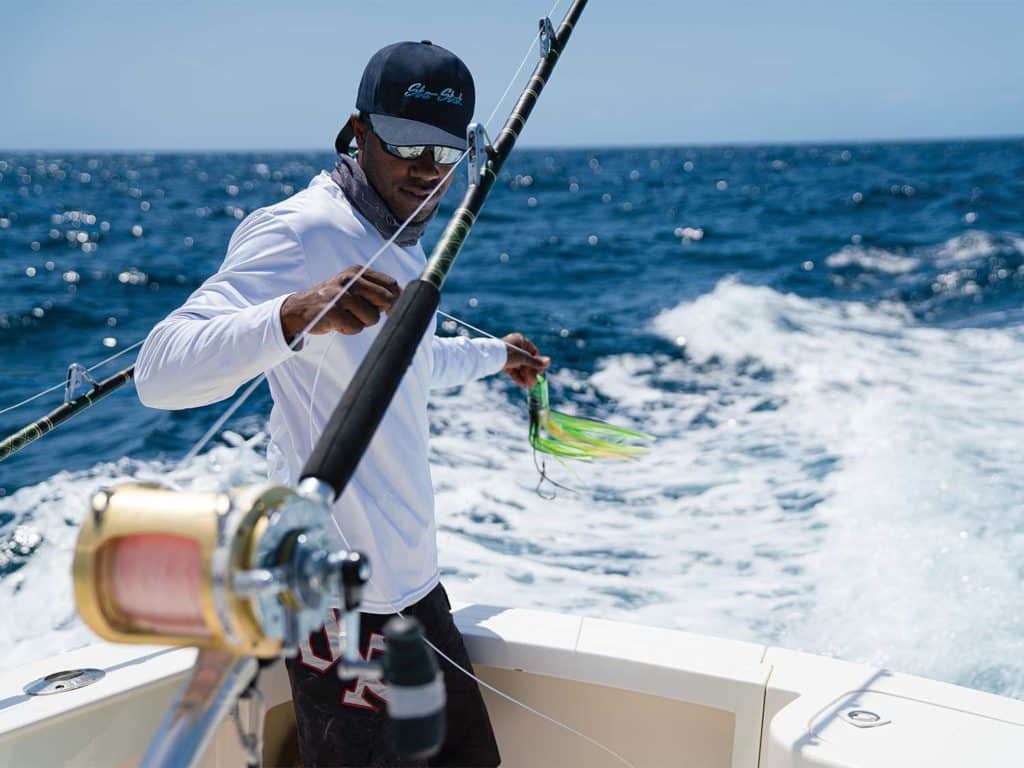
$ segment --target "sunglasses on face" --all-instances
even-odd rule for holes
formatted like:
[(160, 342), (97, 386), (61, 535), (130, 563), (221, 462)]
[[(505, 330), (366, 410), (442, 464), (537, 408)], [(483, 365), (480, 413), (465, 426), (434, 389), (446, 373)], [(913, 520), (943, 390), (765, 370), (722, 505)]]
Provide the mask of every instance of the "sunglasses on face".
[(374, 131), (369, 119), (365, 118), (363, 122), (367, 127), (378, 139), (385, 151), (392, 156), (405, 160), (416, 160), (426, 151), (431, 150), (436, 165), (450, 165), (458, 161), (464, 151), (451, 147), (436, 145), (395, 145), (387, 143)]

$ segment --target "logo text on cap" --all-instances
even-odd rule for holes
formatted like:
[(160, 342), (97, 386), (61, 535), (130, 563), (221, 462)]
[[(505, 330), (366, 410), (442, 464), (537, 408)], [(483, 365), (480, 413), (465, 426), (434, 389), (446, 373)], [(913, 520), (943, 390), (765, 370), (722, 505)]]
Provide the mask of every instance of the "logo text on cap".
[(431, 91), (422, 83), (417, 82), (410, 85), (404, 94), (404, 98), (413, 98), (425, 100), (433, 99), (441, 103), (446, 103), (458, 106), (462, 106), (462, 93), (456, 95), (454, 89), (450, 87), (444, 89), (438, 93)]

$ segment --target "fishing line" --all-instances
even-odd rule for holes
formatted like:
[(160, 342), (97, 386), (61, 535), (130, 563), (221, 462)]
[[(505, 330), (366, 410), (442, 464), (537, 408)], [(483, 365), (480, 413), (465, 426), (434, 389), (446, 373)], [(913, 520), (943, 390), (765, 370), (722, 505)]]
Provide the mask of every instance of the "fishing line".
[(582, 496), (581, 491), (560, 483), (552, 479), (547, 473), (545, 459), (538, 459), (537, 451), (533, 448), (532, 453), (533, 462), (539, 476), (535, 491), (538, 496), (546, 501), (550, 501), (557, 498), (557, 494), (553, 490), (550, 494), (543, 492), (542, 488), (545, 482), (553, 486), (570, 492), (578, 496)]
[[(64, 388), (67, 382), (65, 381), (46, 389), (22, 401), (6, 407), (0, 410), (0, 415), (6, 413), (33, 401), (51, 392)], [(86, 371), (91, 372), (124, 355), (142, 345), (145, 339), (141, 339), (130, 346), (102, 360), (87, 368)]]
[[(498, 110), (508, 95), (512, 86), (518, 78), (531, 54), (540, 36), (539, 32), (531, 41), (531, 43), (512, 78), (509, 82), (501, 96), (485, 122), (485, 126), (489, 127)], [(547, 14), (549, 18), (553, 15), (561, 0), (556, 0)]]
[[(326, 356), (330, 348), (330, 343), (336, 340), (332, 335), (320, 357), (314, 378), (307, 407), (308, 421), (308, 429), (310, 444), (315, 444), (317, 437), (314, 433), (313, 406), (320, 376)], [(500, 341), (510, 348), (518, 351), (530, 357), (535, 356), (527, 350), (510, 343), (451, 314), (438, 310), (438, 314), (475, 332), (489, 338)]]
[(520, 701), (473, 675), (463, 668), (434, 646), (424, 637), (427, 643), (441, 656), (447, 660), (457, 669), (476, 680), (479, 684), (510, 702), (543, 719), (581, 738), (605, 752), (629, 768), (637, 768), (634, 764), (618, 753), (595, 739), (568, 725)]
[[(439, 309), (436, 313), (475, 332), (483, 336), (502, 341), (504, 340), (455, 316)], [(505, 342), (508, 346), (531, 356), (534, 356), (525, 350), (516, 346)]]

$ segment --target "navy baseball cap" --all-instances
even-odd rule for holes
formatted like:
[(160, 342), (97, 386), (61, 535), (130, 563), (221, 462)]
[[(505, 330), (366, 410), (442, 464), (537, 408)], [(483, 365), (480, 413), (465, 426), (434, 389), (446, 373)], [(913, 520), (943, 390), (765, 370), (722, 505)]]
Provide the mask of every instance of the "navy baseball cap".
[[(466, 65), (453, 53), (428, 41), (395, 43), (376, 52), (366, 66), (359, 85), (356, 106), (361, 116), (369, 116), (375, 133), (386, 143), (399, 146), (422, 145), (446, 146), (463, 150), (467, 148), (466, 131), (475, 109), (475, 92), (473, 79)], [(339, 154), (346, 154), (354, 136), (350, 118), (336, 137), (335, 148)]]

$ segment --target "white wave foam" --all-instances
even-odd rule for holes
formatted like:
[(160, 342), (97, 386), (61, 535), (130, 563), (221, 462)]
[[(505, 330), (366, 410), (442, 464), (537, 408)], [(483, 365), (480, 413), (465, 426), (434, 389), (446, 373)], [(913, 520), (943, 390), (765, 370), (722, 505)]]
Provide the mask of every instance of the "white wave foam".
[[(1024, 333), (1019, 330), (943, 330), (916, 326), (893, 308), (811, 301), (725, 281), (710, 294), (660, 316), (654, 325), (667, 337), (687, 336), (689, 352), (696, 360), (756, 358), (772, 368), (772, 379), (761, 389), (787, 404), (766, 419), (773, 442), (794, 461), (818, 448), (834, 462), (834, 469), (818, 483), (808, 476), (800, 487), (824, 498), (811, 515), (821, 527), (821, 540), (799, 559), (793, 585), (810, 599), (788, 615), (779, 639), (787, 644), (972, 684), (999, 676), (991, 671), (1020, 657), (1024, 619), (1018, 609), (1019, 563), (1024, 552), (1024, 484), (1015, 468), (1017, 448), (1024, 440), (1024, 401), (1019, 384), (1024, 373)], [(1024, 696), (1024, 681), (1018, 668), (1010, 693)], [(749, 433), (765, 418), (751, 414), (740, 430)]]
[(940, 267), (946, 267), (996, 254), (1003, 248), (1009, 248), (1016, 249), (1019, 253), (1024, 254), (1024, 238), (1012, 235), (997, 235), (979, 230), (969, 230), (946, 241), (936, 252), (936, 261)]
[(826, 259), (826, 264), (833, 268), (841, 268), (853, 266), (887, 275), (897, 275), (909, 273), (918, 268), (920, 260), (916, 258), (901, 255), (879, 248), (868, 248), (856, 246), (846, 246), (836, 253), (829, 255)]
[[(672, 340), (684, 338), (685, 355), (625, 354), (606, 359), (591, 377), (554, 372), (554, 407), (591, 413), (659, 435), (653, 454), (629, 464), (574, 465), (575, 477), (557, 465), (548, 466), (559, 480), (583, 488), (579, 496), (560, 491), (556, 501), (540, 500), (526, 436), (525, 404), (507, 402), (497, 381), (479, 382), (434, 400), (432, 448), (442, 566), (449, 589), (459, 599), (569, 611), (805, 648), (1024, 696), (1022, 617), (1016, 599), (1024, 550), (1024, 487), (1014, 460), (1024, 437), (1024, 334), (1019, 330), (945, 330), (919, 327), (899, 307), (813, 301), (724, 280), (710, 293), (666, 311), (654, 321), (654, 331)], [(75, 475), (62, 474), (1, 501), (2, 508), (31, 514), (47, 541), (17, 575), (24, 587), (12, 597), (16, 619), (2, 630), (17, 659), (84, 641), (85, 630), (72, 618), (67, 570), (75, 523), (95, 486), (138, 471), (161, 472), (163, 466), (126, 462)], [(170, 476), (177, 482), (230, 485), (259, 479), (264, 464), (253, 445), (217, 448), (205, 459)]]
[[(613, 399), (617, 417), (660, 435), (655, 454), (633, 465), (580, 470), (597, 492), (548, 504), (524, 495), (529, 466), (522, 454), (522, 416), (499, 413), (486, 420), (468, 416), (434, 443), (439, 457), (465, 453), (463, 459), (438, 472), (440, 513), (447, 525), (443, 550), (472, 597), (499, 603), (525, 603), (782, 644), (1024, 695), (1024, 674), (1012, 661), (1024, 647), (1016, 596), (1020, 580), (1024, 488), (1015, 469), (1015, 448), (1024, 438), (1024, 402), (1015, 383), (1024, 375), (1024, 335), (1018, 330), (943, 330), (916, 326), (903, 308), (807, 300), (726, 280), (711, 293), (659, 315), (654, 327), (669, 340), (683, 339), (690, 362), (666, 356), (625, 355), (606, 360), (596, 375), (576, 383), (587, 394)], [(462, 393), (482, 414), (492, 400), (483, 386)]]

